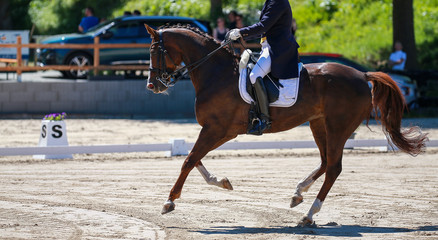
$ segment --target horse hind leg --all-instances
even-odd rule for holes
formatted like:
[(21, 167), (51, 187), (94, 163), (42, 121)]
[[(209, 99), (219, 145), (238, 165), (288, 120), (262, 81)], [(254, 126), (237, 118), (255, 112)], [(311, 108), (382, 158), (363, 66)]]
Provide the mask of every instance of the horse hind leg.
[(340, 174), (342, 170), (342, 149), (339, 154), (337, 150), (332, 156), (328, 155), (328, 161), (325, 178), (324, 182), (318, 194), (306, 216), (304, 216), (298, 225), (301, 226), (305, 226), (313, 224), (313, 216), (320, 211), (323, 203), (327, 195), (337, 178)]
[(325, 169), (322, 164), (321, 165), (314, 169), (308, 176), (304, 178), (299, 182), (297, 186), (291, 202), (290, 207), (293, 208), (297, 206), (302, 203), (304, 198), (303, 199), (302, 193), (307, 191), (316, 180), (320, 176), (325, 172)]
[(207, 184), (217, 186), (225, 189), (232, 190), (233, 190), (233, 188), (228, 178), (224, 177), (219, 181), (218, 182), (218, 178), (215, 175), (210, 173), (205, 167), (200, 160), (196, 166), (196, 167), (204, 179), (207, 183)]
[(342, 170), (342, 159), (344, 146), (348, 138), (354, 131), (361, 122), (361, 115), (359, 114), (353, 119), (344, 119), (344, 121), (339, 121), (339, 118), (334, 117), (328, 118), (332, 120), (325, 123), (327, 136), (326, 147), (326, 157), (325, 178), (322, 186), (318, 194), (306, 216), (303, 217), (298, 226), (304, 226), (313, 224), (313, 216), (319, 212), (326, 197)]
[(290, 205), (291, 208), (295, 207), (303, 202), (303, 198), (302, 193), (307, 191), (311, 186), (321, 175), (325, 173), (326, 167), (326, 134), (324, 122), (322, 118), (321, 118), (310, 121), (310, 127), (312, 131), (315, 141), (319, 149), (321, 158), (321, 164), (311, 172), (308, 176), (304, 178), (299, 182), (297, 186)]

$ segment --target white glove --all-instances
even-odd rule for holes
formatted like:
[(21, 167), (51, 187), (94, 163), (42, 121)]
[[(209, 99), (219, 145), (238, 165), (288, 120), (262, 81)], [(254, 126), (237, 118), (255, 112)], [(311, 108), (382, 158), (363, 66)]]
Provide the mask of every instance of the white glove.
[(230, 30), (229, 34), (229, 38), (234, 41), (235, 40), (236, 40), (241, 37), (241, 35), (239, 29), (234, 29)]

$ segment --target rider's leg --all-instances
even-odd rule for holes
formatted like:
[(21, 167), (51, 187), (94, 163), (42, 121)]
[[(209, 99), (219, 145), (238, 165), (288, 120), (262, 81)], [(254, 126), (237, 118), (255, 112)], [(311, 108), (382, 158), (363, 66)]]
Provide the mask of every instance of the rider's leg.
[(253, 85), (256, 81), (258, 77), (264, 78), (271, 70), (271, 59), (269, 53), (269, 48), (267, 42), (266, 44), (264, 43), (262, 47), (262, 51), (260, 56), (258, 60), (250, 74), (250, 80)]
[(262, 78), (259, 76), (256, 80), (255, 84), (253, 85), (255, 90), (255, 96), (259, 110), (260, 114), (259, 118), (260, 120), (253, 128), (248, 131), (248, 134), (259, 135), (260, 135), (266, 130), (270, 128), (271, 124), (270, 120), (269, 107), (269, 102), (264, 83)]
[(260, 115), (260, 120), (258, 124), (248, 131), (248, 134), (261, 135), (263, 131), (270, 128), (269, 100), (267, 96), (266, 89), (263, 82), (263, 77), (267, 75), (271, 70), (271, 59), (269, 55), (269, 49), (267, 43), (263, 46), (261, 55), (258, 60), (256, 64), (250, 74), (250, 80), (254, 87), (255, 91), (255, 100), (259, 109)]

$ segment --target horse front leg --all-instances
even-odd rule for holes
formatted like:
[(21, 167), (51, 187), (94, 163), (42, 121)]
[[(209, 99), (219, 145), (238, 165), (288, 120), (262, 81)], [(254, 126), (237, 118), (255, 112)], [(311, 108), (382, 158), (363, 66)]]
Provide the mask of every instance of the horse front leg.
[(180, 197), (183, 186), (186, 179), (190, 172), (195, 166), (199, 165), (200, 160), (210, 151), (216, 148), (234, 137), (229, 137), (217, 135), (222, 131), (218, 131), (218, 129), (214, 129), (206, 127), (203, 127), (197, 140), (193, 148), (187, 157), (182, 166), (180, 174), (176, 182), (170, 192), (168, 199), (165, 203), (161, 212), (163, 214), (173, 211), (175, 208), (174, 200), (180, 198)]
[(233, 188), (228, 178), (224, 177), (219, 181), (218, 182), (218, 178), (215, 175), (210, 173), (205, 167), (200, 160), (196, 166), (196, 167), (200, 173), (207, 183), (207, 184), (217, 186), (225, 189), (232, 190), (233, 190)]

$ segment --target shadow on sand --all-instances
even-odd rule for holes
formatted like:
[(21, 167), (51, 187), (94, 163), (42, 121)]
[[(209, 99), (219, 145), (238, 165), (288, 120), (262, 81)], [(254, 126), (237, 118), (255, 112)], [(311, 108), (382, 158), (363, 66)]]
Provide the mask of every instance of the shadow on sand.
[(425, 232), (438, 231), (438, 226), (423, 226), (415, 228), (380, 227), (374, 227), (355, 225), (336, 225), (329, 224), (325, 225), (319, 225), (316, 227), (278, 227), (274, 226), (270, 227), (263, 227), (259, 228), (255, 227), (233, 226), (225, 227), (227, 226), (212, 227), (212, 228), (193, 231), (204, 234), (231, 234), (229, 235), (238, 234), (286, 234), (309, 235), (329, 236), (350, 237), (362, 237), (362, 234), (367, 233), (378, 233), (382, 234), (389, 233), (387, 234), (406, 232)]

